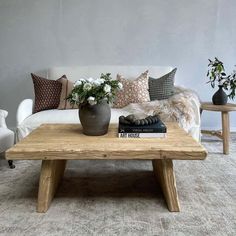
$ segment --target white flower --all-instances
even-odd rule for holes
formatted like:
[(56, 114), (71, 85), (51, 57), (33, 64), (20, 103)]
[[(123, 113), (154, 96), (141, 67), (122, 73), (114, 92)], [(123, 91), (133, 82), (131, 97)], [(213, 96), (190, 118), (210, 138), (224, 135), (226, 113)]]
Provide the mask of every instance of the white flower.
[(123, 85), (120, 81), (118, 84), (119, 89), (122, 90), (123, 89)]
[(93, 84), (97, 86), (100, 86), (103, 82), (102, 83), (101, 79), (97, 79), (93, 81)]
[(111, 90), (111, 86), (107, 84), (104, 86), (104, 92), (109, 93)]
[(89, 83), (85, 83), (83, 87), (84, 91), (90, 91), (92, 89), (92, 85)]
[(97, 79), (93, 81), (93, 84), (97, 85), (95, 86), (100, 86), (101, 84), (105, 82), (105, 80), (103, 79)]
[(94, 105), (98, 103), (95, 101), (95, 97), (90, 96), (87, 100), (90, 105)]
[(97, 80), (94, 80), (93, 84), (96, 86), (99, 86), (100, 84), (101, 83)]
[(83, 82), (87, 82), (86, 81), (84, 78), (80, 78), (79, 81)]
[(103, 79), (99, 79), (99, 80), (101, 84), (105, 82), (105, 80)]
[(72, 100), (76, 102), (78, 102), (79, 98), (78, 100), (79, 97), (77, 93), (73, 93), (72, 96)]
[(94, 79), (90, 77), (90, 78), (87, 79), (87, 82), (92, 83), (94, 82)]
[(74, 83), (74, 88), (76, 86), (80, 86), (82, 83), (83, 82), (79, 80)]

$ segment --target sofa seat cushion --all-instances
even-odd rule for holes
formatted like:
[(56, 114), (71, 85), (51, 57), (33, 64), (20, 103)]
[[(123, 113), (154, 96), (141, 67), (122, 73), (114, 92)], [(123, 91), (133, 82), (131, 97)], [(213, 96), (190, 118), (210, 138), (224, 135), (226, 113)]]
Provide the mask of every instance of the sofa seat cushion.
[[(77, 123), (79, 124), (80, 122), (78, 115), (78, 109), (69, 109), (65, 110), (51, 109), (52, 110), (47, 110), (38, 112), (32, 115), (27, 118), (18, 126), (17, 131), (17, 137), (18, 141), (23, 138), (25, 137), (31, 132), (42, 124), (47, 123)], [(122, 115), (126, 115), (131, 114), (127, 111), (122, 110), (124, 109), (118, 109), (112, 108), (111, 111), (111, 123), (118, 123), (118, 117)]]

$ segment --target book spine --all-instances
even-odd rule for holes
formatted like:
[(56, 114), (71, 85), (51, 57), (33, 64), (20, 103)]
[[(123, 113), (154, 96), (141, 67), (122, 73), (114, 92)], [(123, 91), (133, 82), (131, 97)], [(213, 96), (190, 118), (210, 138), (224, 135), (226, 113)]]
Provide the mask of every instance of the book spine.
[(166, 133), (118, 133), (118, 137), (121, 138), (164, 138), (166, 137)]
[(122, 132), (127, 133), (166, 133), (166, 128), (138, 128), (126, 127), (124, 128), (119, 128), (119, 132), (122, 133)]

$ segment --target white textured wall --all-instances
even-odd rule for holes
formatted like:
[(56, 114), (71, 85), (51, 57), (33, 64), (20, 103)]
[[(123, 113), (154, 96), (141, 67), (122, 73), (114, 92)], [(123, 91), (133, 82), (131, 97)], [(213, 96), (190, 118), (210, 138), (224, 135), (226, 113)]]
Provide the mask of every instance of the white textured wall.
[[(143, 65), (148, 64), (178, 66), (177, 83), (195, 89), (203, 100), (209, 100), (214, 92), (206, 84), (207, 59), (216, 55), (225, 62), (226, 68), (232, 70), (236, 60), (236, 0), (118, 0), (10, 0), (0, 0), (0, 107), (9, 110), (10, 115), (7, 121), (10, 126), (14, 126), (16, 109), (19, 102), (23, 99), (33, 95), (32, 84), (29, 73), (34, 72), (43, 75), (46, 68), (54, 66), (97, 64), (132, 64)], [(219, 114), (205, 113), (203, 117), (203, 127), (220, 127)], [(231, 124), (236, 128), (236, 114), (231, 117)]]

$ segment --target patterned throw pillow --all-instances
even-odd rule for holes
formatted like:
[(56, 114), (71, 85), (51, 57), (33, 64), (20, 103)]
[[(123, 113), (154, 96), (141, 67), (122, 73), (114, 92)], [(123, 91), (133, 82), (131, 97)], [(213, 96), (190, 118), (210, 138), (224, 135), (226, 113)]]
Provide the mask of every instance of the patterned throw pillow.
[(121, 108), (126, 106), (131, 103), (141, 103), (145, 102), (150, 101), (150, 99), (148, 89), (148, 71), (143, 72), (139, 77), (134, 80), (125, 79), (125, 78), (118, 74), (117, 76), (117, 80), (121, 82), (123, 86), (123, 90), (118, 91), (113, 107), (117, 108)]
[[(62, 86), (63, 85), (59, 82), (54, 80), (49, 80), (38, 76), (33, 74), (31, 74), (32, 80), (33, 80), (35, 96), (34, 113), (44, 110), (55, 109), (57, 108), (60, 102), (60, 98)], [(65, 75), (61, 77), (65, 77)]]
[(151, 101), (158, 100), (168, 99), (170, 97), (174, 94), (174, 84), (175, 74), (177, 70), (177, 68), (176, 68), (172, 70), (172, 71), (165, 75), (161, 77), (156, 79), (151, 77), (149, 77), (149, 89), (150, 99)]
[(74, 83), (66, 78), (67, 77), (62, 77), (56, 81), (60, 82), (62, 85), (62, 87), (60, 99), (60, 103), (58, 107), (58, 109), (77, 109), (78, 107), (74, 105), (71, 105), (69, 101), (66, 100), (66, 99), (71, 92), (73, 88)]

